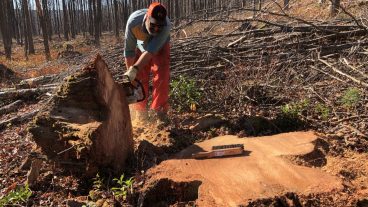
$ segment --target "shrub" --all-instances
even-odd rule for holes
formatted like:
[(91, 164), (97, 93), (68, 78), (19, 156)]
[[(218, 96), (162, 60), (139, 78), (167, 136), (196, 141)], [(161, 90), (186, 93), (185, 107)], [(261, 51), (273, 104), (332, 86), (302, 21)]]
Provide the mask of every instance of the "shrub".
[(124, 202), (127, 198), (127, 194), (128, 195), (133, 193), (133, 184), (134, 182), (133, 177), (130, 178), (126, 180), (124, 180), (124, 174), (122, 174), (119, 179), (117, 178), (112, 179), (115, 181), (116, 181), (118, 186), (116, 187), (112, 187), (111, 190), (116, 198), (118, 199), (122, 199)]
[(357, 106), (357, 105), (361, 99), (360, 90), (356, 88), (348, 88), (344, 93), (341, 99), (341, 102), (344, 107), (349, 109), (353, 107)]
[(317, 114), (318, 113), (321, 116), (323, 120), (326, 120), (328, 117), (330, 113), (330, 109), (326, 106), (324, 104), (319, 103), (315, 106), (315, 110)]
[(10, 191), (8, 194), (0, 199), (0, 206), (13, 205), (19, 205), (26, 203), (31, 195), (32, 195), (32, 191), (30, 190), (28, 185), (23, 186), (15, 190)]
[(187, 78), (183, 76), (179, 76), (179, 78), (171, 82), (171, 87), (170, 96), (174, 106), (180, 111), (187, 110), (195, 110), (199, 100), (201, 96), (201, 93), (196, 83), (193, 79)]
[(285, 105), (281, 107), (281, 110), (284, 116), (288, 117), (295, 118), (302, 114), (302, 113), (309, 105), (309, 101), (305, 99), (298, 102), (293, 102)]

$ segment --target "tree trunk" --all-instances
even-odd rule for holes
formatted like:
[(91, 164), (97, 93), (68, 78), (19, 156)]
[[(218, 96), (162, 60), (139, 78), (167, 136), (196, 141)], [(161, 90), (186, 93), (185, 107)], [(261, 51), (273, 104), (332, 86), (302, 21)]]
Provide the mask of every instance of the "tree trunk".
[(253, 12), (253, 17), (255, 17), (257, 12), (256, 11), (256, 0), (252, 0)]
[(49, 10), (48, 2), (50, 1), (47, 0), (42, 0), (43, 12), (46, 25), (49, 41), (52, 41), (52, 29), (51, 18)]
[(101, 26), (102, 15), (101, 8), (101, 0), (95, 0), (97, 8), (95, 7), (96, 8), (95, 17), (95, 40), (96, 46), (100, 46), (100, 42)]
[[(51, 60), (50, 50), (49, 48), (48, 35), (47, 24), (42, 7), (40, 3), (40, 0), (35, 0), (36, 4), (37, 12), (39, 17), (42, 30), (43, 38), (43, 42), (45, 50), (45, 55), (47, 61)], [(47, 5), (44, 5), (44, 9), (46, 7), (47, 9)]]
[(118, 38), (119, 38), (119, 25), (118, 10), (118, 5), (117, 0), (114, 0), (114, 12), (115, 28), (115, 37)]
[(68, 6), (69, 16), (70, 22), (70, 26), (71, 36), (73, 40), (75, 37), (75, 29), (74, 14), (74, 1), (70, 1)]
[(33, 32), (32, 27), (31, 16), (30, 14), (28, 0), (22, 0), (22, 6), (24, 18), (24, 29), (25, 27), (24, 35), (28, 45), (27, 44), (28, 49), (27, 50), (27, 54), (35, 54), (35, 50), (33, 40)]
[(18, 11), (17, 5), (17, 1), (15, 1), (15, 7), (13, 1), (10, 1), (9, 8), (8, 7), (8, 12), (10, 19), (11, 26), (13, 35), (12, 34), (13, 39), (14, 37), (19, 45), (20, 42), (20, 37), (18, 28), (19, 20), (16, 14), (17, 9)]
[(29, 18), (28, 7), (23, 5), (27, 5), (27, 0), (22, 0), (22, 17), (24, 38), (24, 54), (26, 58), (27, 62), (28, 61), (28, 57), (29, 47), (30, 43), (28, 42), (30, 41), (29, 38), (31, 32), (29, 32), (29, 26), (30, 26), (27, 21), (27, 12)]
[(0, 108), (0, 115), (6, 114), (14, 111), (18, 109), (19, 107), (23, 102), (20, 100), (18, 100), (12, 103), (7, 105)]
[(66, 3), (65, 1), (67, 0), (62, 0), (63, 14), (63, 20), (64, 24), (63, 22), (64, 28), (64, 37), (66, 41), (69, 41), (69, 26), (68, 13)]
[(56, 31), (60, 40), (61, 37), (60, 32), (60, 13), (59, 0), (55, 0), (54, 5), (54, 19), (55, 23)]
[(1, 0), (0, 3), (0, 28), (2, 35), (5, 53), (7, 59), (10, 60), (11, 60), (11, 51), (12, 43), (11, 26), (10, 28), (11, 23), (10, 19), (9, 12), (7, 11), (11, 2), (11, 0)]
[(89, 32), (92, 37), (94, 33), (94, 15), (95, 11), (94, 4), (94, 0), (89, 0), (89, 10), (88, 8), (89, 14)]
[(106, 0), (107, 4), (107, 22), (106, 20), (107, 24), (107, 29), (105, 30), (110, 31), (112, 30), (111, 21), (111, 16), (110, 12), (111, 4), (110, 0)]
[(332, 16), (336, 16), (339, 10), (340, 6), (340, 0), (331, 0), (330, 15)]

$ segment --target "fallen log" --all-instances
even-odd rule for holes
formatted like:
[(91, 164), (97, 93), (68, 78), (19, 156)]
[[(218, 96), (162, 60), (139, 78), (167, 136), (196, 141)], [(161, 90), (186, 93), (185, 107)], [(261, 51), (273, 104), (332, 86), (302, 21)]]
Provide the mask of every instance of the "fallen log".
[(84, 173), (84, 175), (95, 176), (96, 170), (103, 168), (113, 169), (115, 171), (121, 171), (124, 166), (124, 162), (133, 151), (132, 129), (128, 105), (125, 94), (121, 87), (113, 79), (106, 64), (98, 54), (95, 60), (73, 75), (68, 77), (62, 84), (57, 92), (35, 118), (29, 126), (29, 131), (37, 145), (48, 158), (58, 163), (61, 167)]
[(7, 105), (0, 108), (0, 115), (8, 113), (14, 111), (19, 107), (22, 102), (21, 100), (18, 100), (12, 103)]
[(47, 76), (42, 76), (26, 79), (21, 81), (20, 83), (15, 85), (16, 88), (18, 89), (35, 88), (45, 84), (51, 83), (49, 82), (53, 80), (52, 79), (56, 77), (56, 75), (45, 75)]
[(52, 90), (56, 89), (56, 87), (54, 86), (46, 86), (48, 87), (43, 87), (27, 89), (22, 89), (16, 90), (18, 89), (12, 89), (5, 91), (1, 91), (0, 94), (0, 99), (4, 100), (7, 99), (26, 99), (31, 97), (34, 96), (51, 91)]
[(38, 110), (37, 110), (24, 114), (15, 116), (15, 117), (5, 120), (0, 122), (0, 130), (2, 130), (6, 128), (7, 126), (12, 125), (23, 123), (28, 120), (29, 120), (35, 116), (38, 112)]

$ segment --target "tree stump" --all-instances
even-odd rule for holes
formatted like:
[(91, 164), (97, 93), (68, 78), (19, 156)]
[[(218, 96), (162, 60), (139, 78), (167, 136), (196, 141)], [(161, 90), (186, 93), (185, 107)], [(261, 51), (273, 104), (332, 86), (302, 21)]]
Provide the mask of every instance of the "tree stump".
[(90, 175), (102, 168), (109, 168), (119, 172), (123, 169), (125, 160), (133, 150), (132, 128), (128, 104), (125, 94), (120, 85), (117, 84), (110, 73), (106, 64), (98, 54), (94, 61), (75, 74), (68, 77), (60, 87), (56, 94), (37, 115), (29, 126), (29, 131), (32, 135), (37, 145), (48, 158), (56, 161), (63, 166), (77, 166), (78, 170), (83, 169)]

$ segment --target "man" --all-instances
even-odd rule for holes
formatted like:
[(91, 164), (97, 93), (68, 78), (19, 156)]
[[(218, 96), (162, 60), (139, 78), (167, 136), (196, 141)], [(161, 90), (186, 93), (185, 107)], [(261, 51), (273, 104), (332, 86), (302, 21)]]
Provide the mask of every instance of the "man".
[[(166, 119), (166, 114), (168, 110), (169, 82), (170, 76), (169, 66), (170, 54), (170, 47), (169, 43), (170, 35), (170, 22), (167, 16), (166, 8), (161, 4), (157, 2), (153, 2), (148, 9), (143, 9), (133, 12), (128, 19), (125, 34), (125, 49), (124, 53), (126, 66), (128, 69), (126, 74), (132, 82), (136, 78), (141, 81), (146, 95), (148, 95), (149, 82), (150, 72), (153, 76), (153, 80), (152, 103), (150, 107), (157, 115), (158, 118), (162, 121)], [(139, 103), (135, 104), (134, 108), (141, 117), (147, 115), (147, 97), (145, 100)]]

